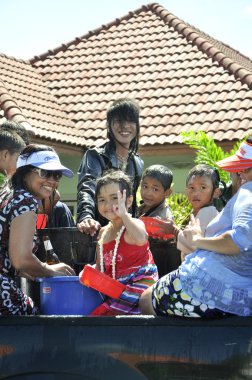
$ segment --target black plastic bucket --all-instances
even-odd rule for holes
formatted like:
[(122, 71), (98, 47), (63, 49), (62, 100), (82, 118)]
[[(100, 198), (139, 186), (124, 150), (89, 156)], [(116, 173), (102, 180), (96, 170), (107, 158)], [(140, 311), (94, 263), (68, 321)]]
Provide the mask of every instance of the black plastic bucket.
[(53, 248), (55, 252), (58, 256), (61, 262), (63, 262), (76, 268), (77, 267), (81, 270), (85, 264), (93, 264), (96, 259), (96, 237), (93, 237), (87, 234), (82, 233), (75, 227), (61, 227), (59, 228), (47, 228), (38, 230), (39, 244), (37, 252), (35, 254), (42, 262), (46, 262), (46, 255), (43, 240), (43, 236), (47, 235), (52, 243)]

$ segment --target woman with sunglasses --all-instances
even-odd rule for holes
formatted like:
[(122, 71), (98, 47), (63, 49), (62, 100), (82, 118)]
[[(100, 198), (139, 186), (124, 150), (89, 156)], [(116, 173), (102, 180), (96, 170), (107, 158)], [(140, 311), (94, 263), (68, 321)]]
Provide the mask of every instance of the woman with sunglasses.
[(28, 296), (24, 294), (15, 281), (15, 276), (21, 276), (33, 279), (37, 277), (66, 276), (75, 275), (73, 269), (64, 263), (49, 265), (40, 261), (34, 254), (37, 248), (36, 221), (39, 202), (50, 197), (51, 193), (55, 190), (62, 176), (73, 177), (72, 171), (62, 165), (56, 152), (50, 147), (42, 145), (28, 145), (22, 151), (17, 162), (17, 169), (12, 177), (10, 186), (11, 191), (3, 201), (0, 208), (0, 244), (1, 248), (0, 257), (0, 315), (30, 315), (38, 312), (36, 307), (33, 302)]

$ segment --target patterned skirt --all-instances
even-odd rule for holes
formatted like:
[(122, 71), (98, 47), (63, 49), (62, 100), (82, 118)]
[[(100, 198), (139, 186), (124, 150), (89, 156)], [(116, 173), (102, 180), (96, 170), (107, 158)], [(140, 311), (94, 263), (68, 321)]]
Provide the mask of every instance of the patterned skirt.
[(117, 278), (117, 280), (124, 284), (126, 288), (121, 295), (119, 299), (115, 299), (108, 297), (104, 297), (104, 302), (93, 311), (90, 315), (105, 315), (109, 316), (122, 315), (136, 315), (140, 314), (139, 303), (139, 299), (144, 290), (155, 283), (158, 279), (158, 274), (156, 265), (151, 264), (139, 268), (137, 271), (125, 276)]
[(153, 287), (152, 297), (152, 301), (153, 307), (155, 311), (158, 316), (179, 316), (195, 318), (215, 318), (230, 315), (232, 315), (212, 307), (193, 298), (186, 293), (184, 291), (180, 280), (179, 269), (177, 269), (161, 278)]

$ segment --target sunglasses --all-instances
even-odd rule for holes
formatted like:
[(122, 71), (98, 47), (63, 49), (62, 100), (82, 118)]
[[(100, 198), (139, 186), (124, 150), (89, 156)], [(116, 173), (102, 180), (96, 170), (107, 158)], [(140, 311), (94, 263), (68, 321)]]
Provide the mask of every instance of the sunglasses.
[(252, 167), (245, 169), (242, 171), (238, 173), (245, 173), (245, 174), (250, 172), (250, 171), (252, 168)]
[(38, 168), (34, 168), (32, 171), (37, 173), (38, 174), (40, 178), (44, 179), (48, 179), (52, 177), (55, 181), (59, 181), (60, 180), (62, 176), (62, 172), (58, 171), (52, 171)]

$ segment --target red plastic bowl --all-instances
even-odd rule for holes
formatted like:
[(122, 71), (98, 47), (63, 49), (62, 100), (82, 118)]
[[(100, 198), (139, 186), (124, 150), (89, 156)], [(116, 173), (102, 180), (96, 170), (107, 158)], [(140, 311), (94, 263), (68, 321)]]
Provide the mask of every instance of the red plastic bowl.
[(159, 231), (159, 227), (153, 225), (153, 223), (158, 219), (151, 217), (144, 216), (139, 218), (144, 222), (146, 230), (149, 236), (153, 238), (157, 238), (165, 240), (169, 240), (173, 238), (175, 236), (172, 234), (163, 234), (163, 233)]
[(126, 288), (126, 286), (118, 281), (103, 273), (88, 265), (85, 265), (85, 266), (83, 270), (80, 274), (80, 282), (84, 285), (92, 288), (110, 297), (115, 299), (119, 298), (121, 294)]

